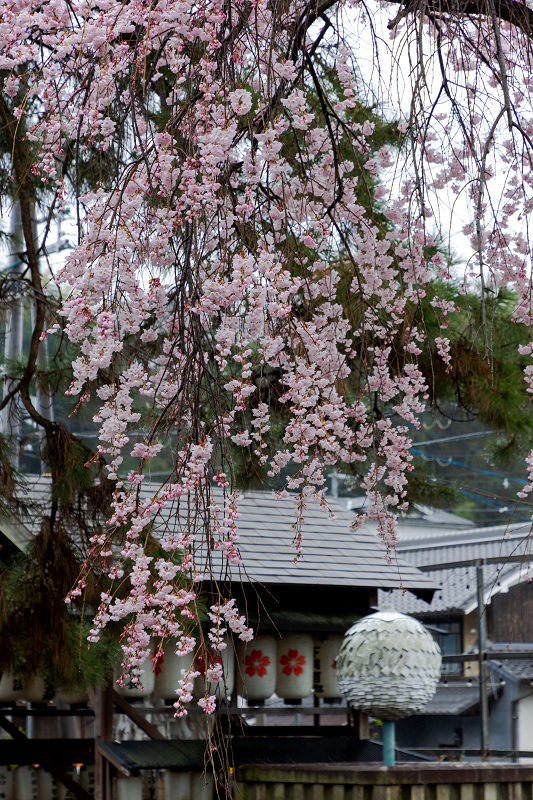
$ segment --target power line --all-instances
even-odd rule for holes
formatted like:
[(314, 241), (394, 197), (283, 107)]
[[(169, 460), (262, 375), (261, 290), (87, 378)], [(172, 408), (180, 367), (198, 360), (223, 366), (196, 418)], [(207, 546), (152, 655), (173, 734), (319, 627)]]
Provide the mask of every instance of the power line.
[(438, 461), (441, 466), (446, 466), (450, 465), (459, 466), (463, 468), (483, 474), (508, 480), (510, 482), (515, 482), (524, 485), (525, 481), (521, 479), (510, 477), (501, 473), (496, 472), (470, 466), (462, 462), (456, 461), (450, 458), (446, 459), (441, 459), (436, 456), (430, 456), (415, 448), (411, 448), (411, 452), (421, 455), (425, 460)]
[(434, 444), (438, 443), (462, 440), (467, 439), (477, 438), (492, 434), (495, 432), (491, 430), (485, 430), (485, 431), (469, 433), (467, 434), (456, 435), (437, 439), (420, 442), (416, 442), (418, 447), (423, 447)]

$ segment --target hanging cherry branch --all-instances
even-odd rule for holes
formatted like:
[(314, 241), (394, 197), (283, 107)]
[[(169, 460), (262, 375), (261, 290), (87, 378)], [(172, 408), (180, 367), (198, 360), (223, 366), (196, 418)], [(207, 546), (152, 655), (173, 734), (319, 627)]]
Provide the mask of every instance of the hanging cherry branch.
[[(409, 111), (385, 142), (356, 75), (357, 44), (370, 41), (373, 8), (356, 3), (254, 0), (155, 0), (151, 2), (2, 1), (0, 53), (2, 118), (13, 140), (6, 169), (23, 200), (31, 179), (40, 182), (40, 202), (55, 214), (72, 208), (80, 239), (57, 278), (62, 286), (61, 328), (78, 349), (69, 393), (83, 402), (98, 402), (99, 448), (115, 488), (111, 517), (92, 536), (85, 567), (103, 571), (118, 587), (126, 577), (129, 591), (103, 593), (90, 638), (95, 642), (110, 619), (125, 623), (125, 666), (138, 676), (151, 637), (176, 637), (182, 654), (196, 647), (189, 622), (197, 618), (196, 592), (204, 576), (215, 580), (219, 553), (227, 566), (238, 565), (238, 498), (233, 463), (239, 449), (272, 478), (283, 474), (295, 504), (294, 542), (297, 554), (305, 547), (302, 525), (309, 502), (326, 508), (325, 473), (335, 466), (357, 465), (369, 502), (365, 518), (375, 519), (388, 548), (394, 547), (396, 515), (406, 508), (407, 475), (411, 469), (409, 426), (416, 426), (430, 390), (418, 360), (428, 349), (451, 370), (448, 323), (456, 308), (443, 288), (451, 277), (432, 219), (445, 189), (468, 198), (470, 216), (464, 227), (474, 249), (465, 280), (482, 282), (485, 357), (490, 363), (491, 339), (484, 294), (510, 284), (519, 294), (516, 319), (530, 325), (528, 213), (531, 205), (530, 10), (521, 3), (406, 4), (389, 26), (411, 61), (414, 85)], [(223, 650), (227, 628), (245, 640), (253, 635), (231, 599), (220, 595), (210, 610), (212, 646)], [(162, 485), (141, 494), (140, 486), (170, 436), (174, 444), (173, 465)], [(390, 193), (384, 177), (403, 157), (408, 165), (398, 191)], [(429, 291), (440, 331), (428, 341), (423, 305)], [(177, 712), (184, 714), (190, 675), (180, 688)], [(124, 456), (138, 458), (138, 466), (124, 475)], [(72, 601), (85, 590), (84, 576), (68, 596)], [(131, 429), (142, 426), (145, 440), (132, 442)], [(146, 549), (155, 536), (161, 551), (157, 558)], [(23, 378), (24, 402), (33, 414)], [(428, 72), (431, 60), (441, 81)], [(212, 711), (212, 696), (202, 706)]]

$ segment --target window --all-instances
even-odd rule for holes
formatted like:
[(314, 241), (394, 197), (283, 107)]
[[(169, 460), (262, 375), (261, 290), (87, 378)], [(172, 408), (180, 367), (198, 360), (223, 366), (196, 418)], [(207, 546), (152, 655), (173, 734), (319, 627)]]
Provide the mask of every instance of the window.
[[(440, 647), (442, 655), (450, 655), (462, 653), (462, 627), (460, 619), (454, 620), (439, 618), (433, 618), (430, 620), (426, 618), (425, 623)], [(461, 674), (462, 670), (461, 663), (442, 663), (442, 675)]]

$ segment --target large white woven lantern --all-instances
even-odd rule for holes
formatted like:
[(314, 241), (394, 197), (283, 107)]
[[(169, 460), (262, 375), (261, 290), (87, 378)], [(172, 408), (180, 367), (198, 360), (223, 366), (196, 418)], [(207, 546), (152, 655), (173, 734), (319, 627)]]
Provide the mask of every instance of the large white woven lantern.
[(351, 706), (369, 715), (385, 720), (395, 720), (414, 714), (428, 702), (435, 692), (440, 675), (441, 663), (440, 648), (431, 635), (417, 620), (392, 610), (383, 610), (359, 620), (346, 633), (336, 661), (337, 677), (340, 688)]

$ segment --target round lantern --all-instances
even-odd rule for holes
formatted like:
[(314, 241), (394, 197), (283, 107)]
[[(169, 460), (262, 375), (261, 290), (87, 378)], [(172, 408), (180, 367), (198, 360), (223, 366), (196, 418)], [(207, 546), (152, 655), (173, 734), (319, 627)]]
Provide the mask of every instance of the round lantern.
[(391, 610), (384, 610), (361, 619), (347, 631), (336, 660), (337, 675), (340, 688), (351, 706), (369, 715), (386, 720), (394, 720), (414, 714), (428, 702), (435, 692), (440, 675), (441, 660), (440, 649), (428, 631), (415, 619)]
[(46, 703), (50, 702), (54, 699), (56, 691), (54, 687), (44, 678), (41, 676), (35, 676), (34, 678), (23, 681), (23, 696), (26, 701), (32, 703)]
[(238, 653), (240, 693), (246, 698), (249, 703), (260, 702), (269, 698), (276, 691), (276, 671), (277, 649), (275, 637), (270, 635), (259, 635), (251, 642), (239, 644)]
[(184, 676), (183, 670), (186, 671), (192, 669), (194, 657), (192, 652), (184, 656), (177, 655), (175, 651), (178, 643), (174, 640), (166, 643), (162, 653), (158, 657), (156, 661), (154, 671), (155, 675), (154, 686), (154, 693), (158, 698), (166, 700), (176, 700), (176, 692), (179, 682)]
[(339, 634), (333, 634), (322, 637), (315, 637), (314, 642), (314, 694), (318, 697), (323, 697), (329, 699), (341, 698), (343, 696), (338, 683), (336, 668), (336, 659), (340, 649), (343, 640), (343, 636)]
[(11, 702), (21, 698), (23, 696), (22, 685), (22, 681), (14, 677), (12, 673), (7, 672), (3, 672), (0, 677), (0, 702)]
[(285, 700), (300, 700), (311, 694), (313, 686), (313, 640), (311, 634), (293, 633), (282, 637), (277, 644), (276, 693)]
[(137, 698), (141, 698), (150, 694), (154, 690), (155, 678), (152, 660), (152, 654), (151, 651), (140, 667), (143, 672), (140, 678), (140, 683), (134, 683), (132, 676), (127, 674), (123, 675), (124, 687), (116, 682), (119, 677), (119, 673), (115, 675), (115, 683), (114, 687), (118, 694), (124, 697), (133, 699)]
[[(207, 654), (207, 664), (205, 654), (202, 654), (197, 657), (195, 663), (195, 670), (201, 673), (195, 680), (194, 685), (194, 694), (198, 697), (203, 697), (206, 692), (211, 695), (215, 694), (220, 698), (225, 698), (233, 693), (235, 681), (235, 667), (234, 662), (235, 658), (233, 646), (230, 645), (221, 651), (210, 649)], [(206, 669), (222, 664), (222, 669), (224, 680), (220, 683), (206, 682)]]

